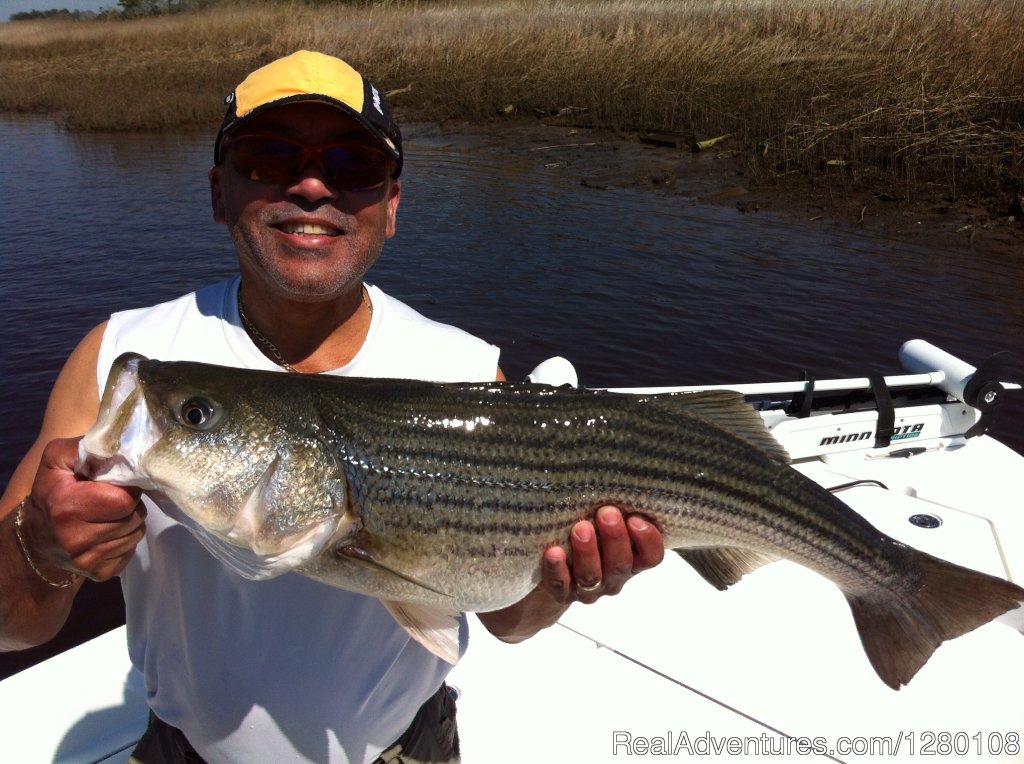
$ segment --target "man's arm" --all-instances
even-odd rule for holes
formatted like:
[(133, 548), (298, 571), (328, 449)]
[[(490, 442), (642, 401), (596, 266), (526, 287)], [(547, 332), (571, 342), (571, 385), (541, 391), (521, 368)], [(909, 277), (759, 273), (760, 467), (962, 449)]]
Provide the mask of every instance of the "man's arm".
[[(99, 406), (96, 371), (99, 347), (105, 325), (100, 325), (87, 335), (69, 357), (52, 390), (38, 438), (14, 472), (0, 501), (0, 650), (24, 649), (44, 642), (53, 637), (65, 621), (83, 576), (102, 581), (118, 574), (128, 562), (144, 532), (143, 512), (138, 502), (138, 491), (81, 480), (73, 472), (79, 438), (96, 419)], [(74, 583), (65, 587), (56, 585), (70, 580)]]

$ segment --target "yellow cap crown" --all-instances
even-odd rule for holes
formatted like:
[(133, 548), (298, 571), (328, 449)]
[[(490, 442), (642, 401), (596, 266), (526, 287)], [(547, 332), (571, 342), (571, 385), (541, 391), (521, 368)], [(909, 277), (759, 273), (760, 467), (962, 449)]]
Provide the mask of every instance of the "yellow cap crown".
[(215, 165), (221, 161), (221, 145), (223, 138), (254, 117), (270, 109), (294, 102), (319, 102), (334, 106), (353, 116), (388, 152), (396, 161), (396, 169), (392, 176), (397, 178), (402, 168), (401, 133), (391, 114), (390, 107), (378, 90), (355, 69), (339, 58), (312, 51), (301, 50), (276, 60), (250, 73), (226, 99), (227, 111), (215, 143)]

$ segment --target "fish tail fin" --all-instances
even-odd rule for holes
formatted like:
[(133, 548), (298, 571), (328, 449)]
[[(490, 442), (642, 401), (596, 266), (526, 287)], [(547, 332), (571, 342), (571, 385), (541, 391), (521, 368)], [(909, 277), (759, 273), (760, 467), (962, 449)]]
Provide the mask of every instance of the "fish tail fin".
[(846, 594), (867, 657), (880, 678), (895, 690), (908, 683), (942, 642), (962, 635), (1024, 604), (1024, 589), (1006, 580), (961, 567), (923, 553), (907, 550), (920, 557), (913, 562), (922, 573), (917, 585), (911, 593), (886, 591), (881, 597), (877, 592), (867, 595)]

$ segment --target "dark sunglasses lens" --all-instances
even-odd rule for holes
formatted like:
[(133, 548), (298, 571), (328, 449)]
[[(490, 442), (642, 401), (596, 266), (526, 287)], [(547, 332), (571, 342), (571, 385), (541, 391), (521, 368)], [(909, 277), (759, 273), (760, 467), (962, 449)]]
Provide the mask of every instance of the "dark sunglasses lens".
[(391, 168), (390, 160), (383, 152), (364, 146), (340, 144), (314, 149), (286, 140), (257, 136), (241, 136), (231, 141), (229, 154), (234, 165), (239, 172), (253, 181), (273, 184), (290, 182), (299, 175), (307, 161), (315, 161), (329, 183), (340, 189), (363, 190), (379, 188), (384, 182)]
[(382, 153), (368, 147), (338, 145), (325, 148), (322, 153), (322, 167), (327, 179), (336, 186), (353, 190), (361, 190), (375, 188), (383, 184), (390, 167), (387, 157)]
[(241, 137), (231, 144), (230, 155), (237, 169), (251, 180), (258, 182), (271, 183), (285, 182), (295, 176), (299, 170), (304, 154), (303, 148), (297, 144), (285, 141), (255, 137)]

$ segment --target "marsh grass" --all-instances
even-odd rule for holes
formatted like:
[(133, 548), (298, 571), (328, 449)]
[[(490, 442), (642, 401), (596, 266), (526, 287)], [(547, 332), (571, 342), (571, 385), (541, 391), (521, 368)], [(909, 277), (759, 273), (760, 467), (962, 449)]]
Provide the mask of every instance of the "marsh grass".
[(732, 145), (760, 172), (776, 175), (828, 173), (839, 183), (883, 183), (905, 195), (939, 187), (948, 198), (1016, 199), (1024, 186), (1024, 1), (1003, 0), (636, 0), (392, 2), (353, 5), (259, 4), (217, 6), (201, 12), (126, 22), (22, 22), (0, 25), (0, 110), (49, 113), (76, 129), (162, 129), (219, 123), (223, 96), (254, 66), (302, 47), (338, 54), (369, 73), (391, 97), (402, 120), (489, 120), (539, 116), (622, 132), (667, 131), (698, 139), (730, 133)]

